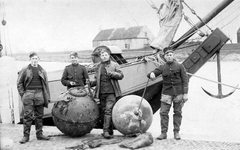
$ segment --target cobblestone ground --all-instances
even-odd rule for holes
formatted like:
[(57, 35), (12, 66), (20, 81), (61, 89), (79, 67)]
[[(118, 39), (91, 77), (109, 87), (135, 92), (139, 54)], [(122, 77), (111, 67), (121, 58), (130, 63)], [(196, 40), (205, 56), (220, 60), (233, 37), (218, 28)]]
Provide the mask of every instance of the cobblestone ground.
[[(36, 139), (35, 135), (34, 126), (32, 128), (30, 140), (27, 144), (19, 144), (19, 141), (22, 137), (22, 125), (12, 125), (0, 124), (1, 130), (1, 138), (6, 137), (12, 139), (14, 143), (13, 150), (23, 150), (21, 149), (28, 150), (66, 150), (67, 147), (73, 147), (82, 144), (82, 140), (83, 141), (87, 139), (91, 139), (100, 137), (101, 130), (97, 130), (95, 129), (91, 131), (91, 133), (84, 136), (83, 137), (73, 138), (63, 135), (57, 128), (53, 127), (44, 127), (44, 135), (49, 135), (53, 137), (48, 141), (40, 141)], [(222, 142), (209, 141), (187, 140), (182, 139), (177, 141), (172, 138), (166, 140), (158, 141), (154, 136), (154, 143), (148, 147), (140, 148), (146, 150), (161, 150), (159, 149), (166, 150), (240, 150), (240, 143)], [(119, 142), (133, 139), (135, 138), (125, 137), (117, 134), (114, 139), (110, 140), (103, 140), (103, 142), (116, 142), (118, 143), (107, 145), (102, 145), (95, 150), (102, 149), (107, 150), (122, 149), (126, 149), (119, 147)]]

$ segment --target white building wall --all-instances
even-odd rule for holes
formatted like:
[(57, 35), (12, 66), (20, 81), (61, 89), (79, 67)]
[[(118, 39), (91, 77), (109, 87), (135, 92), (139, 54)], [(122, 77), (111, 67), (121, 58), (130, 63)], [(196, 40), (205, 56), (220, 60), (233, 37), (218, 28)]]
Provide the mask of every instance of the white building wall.
[(129, 49), (139, 49), (143, 48), (147, 45), (149, 44), (147, 39), (127, 39), (123, 40), (118, 40), (106, 41), (102, 41), (94, 42), (93, 45), (94, 48), (101, 45), (110, 46), (117, 46), (121, 48), (122, 50)]
[[(101, 45), (110, 46), (114, 45), (120, 47), (123, 51), (123, 49), (138, 49), (143, 48), (150, 45), (150, 44), (154, 38), (154, 36), (151, 31), (146, 27), (148, 26), (144, 26), (140, 32), (138, 36), (138, 39), (125, 39), (119, 40), (105, 41), (101, 41), (93, 42), (93, 47), (96, 47)], [(125, 43), (126, 45), (127, 43), (127, 48), (126, 47)]]

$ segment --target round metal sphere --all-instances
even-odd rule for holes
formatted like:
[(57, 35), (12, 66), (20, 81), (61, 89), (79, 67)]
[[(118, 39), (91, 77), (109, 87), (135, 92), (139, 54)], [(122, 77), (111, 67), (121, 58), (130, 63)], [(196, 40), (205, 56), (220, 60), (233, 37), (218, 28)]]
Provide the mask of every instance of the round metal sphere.
[[(153, 112), (151, 107), (149, 103), (143, 98), (143, 99), (139, 96), (135, 95), (127, 95), (129, 96), (125, 96), (118, 100), (114, 106), (112, 113), (112, 117), (113, 123), (116, 129), (120, 132), (125, 135), (133, 135), (138, 133), (143, 132), (143, 133), (147, 131), (151, 125), (153, 117)], [(142, 102), (139, 111), (138, 110), (141, 100), (142, 99)]]
[(52, 110), (52, 117), (55, 124), (60, 131), (69, 136), (73, 137), (77, 137), (82, 136), (90, 132), (93, 128), (97, 122), (99, 114), (99, 112), (97, 104), (87, 95), (83, 97), (77, 97), (69, 94), (65, 96), (66, 100), (63, 100), (55, 102), (53, 107)]

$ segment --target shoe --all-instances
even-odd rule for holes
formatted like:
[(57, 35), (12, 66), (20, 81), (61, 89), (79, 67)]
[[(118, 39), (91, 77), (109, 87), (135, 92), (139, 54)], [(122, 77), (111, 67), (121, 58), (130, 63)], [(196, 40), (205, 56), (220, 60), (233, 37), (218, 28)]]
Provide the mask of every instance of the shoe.
[(111, 137), (112, 136), (108, 133), (110, 132), (104, 131), (104, 133), (102, 134), (105, 139), (110, 139)]
[(174, 133), (174, 137), (176, 140), (180, 140), (181, 138), (178, 132), (176, 132)]
[(41, 134), (39, 135), (37, 135), (37, 140), (50, 140), (50, 137), (45, 136)]
[(25, 136), (18, 142), (22, 144), (23, 144), (29, 141), (29, 137)]
[(113, 129), (112, 131), (111, 129), (109, 132), (110, 135), (113, 135), (114, 133)]
[(165, 133), (160, 133), (162, 134), (158, 136), (157, 139), (160, 140), (167, 139), (167, 134)]

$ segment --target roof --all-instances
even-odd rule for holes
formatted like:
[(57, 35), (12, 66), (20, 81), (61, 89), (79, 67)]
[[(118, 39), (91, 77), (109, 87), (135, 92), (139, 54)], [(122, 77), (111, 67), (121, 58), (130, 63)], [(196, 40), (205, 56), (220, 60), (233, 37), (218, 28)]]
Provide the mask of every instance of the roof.
[(137, 38), (140, 32), (143, 28), (143, 26), (136, 26), (134, 27), (130, 27), (126, 29), (127, 28), (118, 28), (102, 30), (99, 32), (93, 40), (94, 41), (100, 41), (109, 40), (126, 39), (130, 39)]

